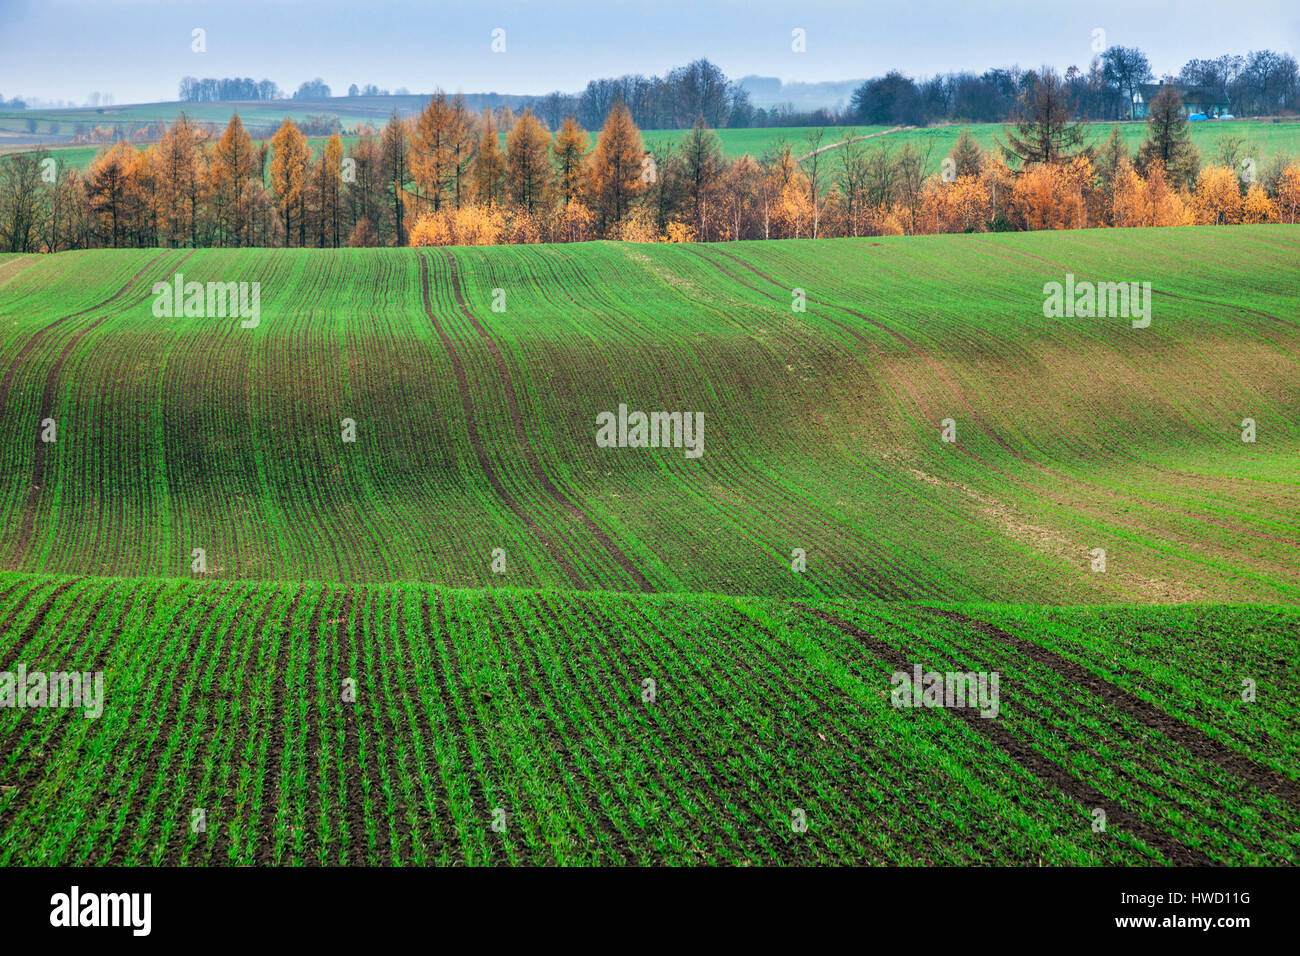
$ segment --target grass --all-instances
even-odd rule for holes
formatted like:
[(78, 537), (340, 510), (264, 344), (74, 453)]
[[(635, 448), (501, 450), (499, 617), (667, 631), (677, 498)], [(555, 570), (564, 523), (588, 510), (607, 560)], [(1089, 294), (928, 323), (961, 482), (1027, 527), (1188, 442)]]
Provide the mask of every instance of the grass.
[[(1004, 863), (1034, 864), (1295, 863), (1299, 854), (1293, 760), (1270, 744), (1276, 732), (1295, 740), (1296, 708), (1283, 689), (1299, 677), (1292, 659), (1260, 676), (1260, 702), (1244, 705), (1210, 665), (1183, 667), (1174, 682), (1146, 684), (1148, 697), (1175, 691), (1212, 702), (1193, 728), (1153, 730), (1134, 709), (1131, 689), (1071, 681), (1043, 662), (930, 612), (897, 605), (503, 590), (441, 591), (417, 584), (373, 587), (172, 581), (62, 580), (0, 573), (5, 654), (46, 670), (98, 668), (105, 672), (107, 704), (99, 721), (71, 712), (2, 710), (0, 864), (576, 864)], [(1243, 656), (1293, 637), (1300, 622), (1296, 609), (1226, 608), (1207, 621), (1199, 608), (1116, 609), (1140, 629), (1195, 640), (1207, 655)], [(998, 720), (960, 719), (954, 711), (894, 708), (888, 698), (895, 654), (937, 669), (997, 670), (1002, 678)], [(1060, 652), (1094, 679), (1149, 659), (1173, 660), (1169, 646), (1111, 655), (1084, 647)], [(966, 610), (1032, 635), (1063, 611), (987, 605)], [(1242, 779), (1242, 766), (1261, 776), (1278, 762), (1292, 789), (1272, 793)], [(1112, 825), (1095, 833), (1090, 799), (1100, 799)], [(356, 680), (356, 701), (343, 699), (344, 677)], [(205, 832), (189, 826), (195, 809), (204, 810)]]
[[(103, 671), (104, 715), (0, 707), (0, 864), (791, 864), (1294, 864), (1300, 855), (1295, 645), (1300, 584), (1300, 382), (1294, 304), (1300, 292), (1300, 233), (1267, 225), (672, 246), (605, 243), (426, 250), (110, 250), (0, 259), (0, 668)], [(1065, 276), (1153, 284), (1152, 320), (1043, 318), (1043, 285)], [(594, 417), (618, 407), (704, 412), (704, 450), (597, 448)], [(911, 669), (1000, 674), (999, 714), (891, 706), (891, 673)], [(237, 318), (154, 316), (152, 286), (180, 272), (190, 281), (260, 282), (261, 323), (245, 330)], [(1241, 441), (1242, 418), (1257, 421), (1257, 442)], [(943, 419), (956, 419), (957, 442), (940, 440)], [(341, 441), (342, 419), (356, 421), (357, 442)], [(793, 289), (806, 291), (807, 312), (791, 311)]]
[[(882, 136), (890, 127), (878, 126), (825, 127), (822, 147), (859, 136), (873, 136), (865, 145), (871, 147), (886, 145), (894, 150), (909, 142), (928, 155), (927, 173), (936, 173), (963, 130), (968, 130), (985, 151), (994, 148), (996, 142), (1006, 143), (1007, 124), (958, 124), (901, 130)], [(1300, 159), (1300, 120), (1282, 121), (1243, 119), (1231, 121), (1209, 121), (1189, 124), (1190, 137), (1205, 164), (1216, 160), (1218, 139), (1227, 135), (1241, 136), (1245, 141), (1241, 156), (1254, 158), (1260, 171), (1278, 154)], [(747, 154), (760, 159), (771, 155), (787, 144), (797, 158), (812, 150), (807, 138), (817, 127), (783, 128), (727, 129), (716, 130), (724, 158), (735, 159)], [(1113, 127), (1118, 127), (1130, 153), (1134, 155), (1148, 134), (1144, 121), (1088, 122), (1088, 140), (1100, 148)], [(49, 146), (50, 154), (63, 160), (70, 168), (85, 169), (104, 146)], [(645, 148), (658, 153), (666, 146), (678, 146), (690, 130), (642, 130)], [(822, 156), (832, 169), (838, 168), (838, 152), (832, 149)], [(318, 156), (327, 137), (309, 137), (313, 149)], [(0, 142), (0, 154), (31, 150), (30, 146), (5, 147)], [(343, 136), (345, 151), (356, 142), (357, 137)], [(229, 119), (229, 111), (215, 121), (222, 122)], [(370, 122), (378, 129), (383, 123), (372, 118)], [(505, 148), (505, 135), (501, 134), (501, 147)], [(240, 110), (246, 123), (252, 121)]]
[[(1288, 318), (1298, 287), (1296, 230), (1279, 226), (683, 246), (527, 246), (451, 250), (82, 251), (0, 263), (0, 353), (7, 427), (0, 439), (0, 503), (15, 519), (0, 539), (0, 560), (16, 571), (112, 575), (184, 575), (201, 546), (213, 576), (280, 580), (427, 581), (451, 587), (514, 586), (1051, 603), (1296, 600), (1298, 333)], [(1153, 322), (1144, 330), (1122, 319), (1044, 319), (1042, 286), (1067, 274), (1153, 283)], [(261, 324), (153, 316), (151, 287), (180, 271), (187, 279), (261, 282)], [(595, 416), (625, 403), (632, 409), (702, 412), (705, 453), (597, 448)], [(811, 573), (790, 573), (792, 549), (807, 551)], [(1107, 572), (1090, 572), (1092, 548), (1107, 549)], [(792, 289), (807, 290), (808, 312), (791, 312)], [(38, 440), (45, 418), (57, 421), (57, 443)], [(1240, 441), (1244, 417), (1257, 421), (1258, 441)], [(957, 421), (957, 443), (939, 440), (945, 418)], [(340, 440), (344, 417), (357, 422), (357, 442)], [(491, 570), (494, 548), (506, 551), (506, 573)], [(504, 290), (506, 312), (492, 311), (493, 289)]]

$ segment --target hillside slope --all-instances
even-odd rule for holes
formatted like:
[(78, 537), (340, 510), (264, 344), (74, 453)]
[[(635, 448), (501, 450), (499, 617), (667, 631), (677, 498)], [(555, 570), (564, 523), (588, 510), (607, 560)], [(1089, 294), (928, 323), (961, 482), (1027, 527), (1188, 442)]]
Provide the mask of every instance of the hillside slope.
[[(1065, 603), (1283, 601), (1300, 597), (1300, 230), (1279, 226), (661, 246), (601, 244), (453, 249), (96, 251), (0, 260), (0, 564), (14, 571), (183, 577), (202, 548), (208, 577), (755, 594), (772, 597)], [(1044, 318), (1044, 286), (1067, 278), (1152, 283), (1152, 323), (1140, 329), (1124, 318)], [(628, 408), (703, 413), (703, 455), (689, 458), (683, 449), (597, 448), (597, 414)], [(244, 329), (237, 318), (156, 318), (152, 286), (180, 274), (188, 281), (260, 282), (260, 324)], [(942, 420), (954, 420), (957, 442), (941, 441)], [(1244, 418), (1256, 421), (1256, 442), (1241, 441)], [(806, 552), (807, 571), (791, 571), (795, 548)], [(356, 443), (342, 441), (343, 419), (355, 421)], [(1093, 548), (1106, 550), (1106, 571), (1093, 571)], [(806, 294), (807, 312), (791, 311), (797, 289)]]

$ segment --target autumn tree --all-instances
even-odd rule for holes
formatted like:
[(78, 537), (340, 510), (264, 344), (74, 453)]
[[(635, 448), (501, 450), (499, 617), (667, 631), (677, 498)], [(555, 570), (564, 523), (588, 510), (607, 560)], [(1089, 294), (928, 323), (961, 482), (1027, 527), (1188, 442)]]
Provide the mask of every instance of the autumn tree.
[(967, 129), (963, 129), (950, 155), (955, 167), (953, 179), (966, 176), (978, 178), (982, 171), (984, 163), (983, 151), (974, 138)]
[(1096, 154), (1095, 168), (1097, 176), (1097, 191), (1100, 208), (1094, 219), (1099, 223), (1110, 223), (1116, 180), (1125, 164), (1131, 165), (1129, 153), (1117, 126), (1112, 126), (1109, 135)]
[(645, 187), (642, 176), (645, 153), (640, 132), (624, 102), (618, 101), (611, 110), (596, 144), (591, 163), (591, 177), (594, 201), (603, 231), (611, 230), (626, 214), (632, 201)]
[(820, 127), (807, 132), (804, 138), (809, 151), (801, 159), (809, 186), (809, 201), (812, 212), (812, 237), (817, 238), (819, 234), (822, 207), (823, 152), (822, 144), (826, 131)]
[(449, 200), (457, 209), (464, 201), (464, 176), (472, 157), (472, 122), (461, 97), (450, 100), (443, 91), (437, 91), (414, 121), (410, 155), (411, 172), (416, 184), (415, 197), (419, 205), (427, 204), (436, 212)]
[(717, 188), (724, 169), (721, 146), (716, 133), (705, 125), (703, 116), (699, 115), (690, 133), (682, 141), (680, 149), (689, 208), (697, 237), (706, 242), (713, 233), (711, 215), (716, 198)]
[(381, 169), (386, 191), (390, 192), (393, 224), (396, 245), (407, 245), (408, 237), (405, 222), (405, 204), (403, 198), (410, 174), (409, 165), (409, 130), (406, 122), (394, 111), (384, 129), (380, 144)]
[(518, 118), (507, 137), (506, 166), (512, 199), (531, 216), (545, 207), (553, 174), (550, 162), (550, 136), (530, 108), (526, 109)]
[(980, 177), (980, 183), (988, 199), (988, 227), (990, 231), (1004, 231), (1011, 228), (1010, 216), (1011, 202), (1016, 177), (999, 152), (993, 151), (988, 155)]
[[(94, 240), (93, 220), (90, 215), (84, 177), (78, 170), (69, 169), (58, 178), (52, 200), (52, 224), (49, 250), (55, 252), (65, 249), (76, 249), (89, 248)], [(0, 224), (0, 242), (3, 242), (3, 226)], [(0, 209), (4, 205), (0, 198)]]
[(1128, 158), (1123, 158), (1114, 171), (1111, 184), (1111, 197), (1110, 218), (1113, 225), (1117, 227), (1133, 227), (1150, 225), (1150, 217), (1146, 201), (1145, 184)]
[(344, 183), (344, 197), (351, 229), (348, 239), (349, 246), (373, 246), (379, 243), (379, 222), (383, 207), (383, 179), (380, 147), (375, 134), (361, 136), (351, 149), (349, 158), (353, 161), (353, 177)]
[(1173, 83), (1164, 83), (1150, 103), (1146, 138), (1139, 150), (1137, 164), (1138, 169), (1144, 171), (1153, 158), (1160, 161), (1171, 184), (1175, 187), (1184, 186), (1192, 180), (1199, 164), (1198, 152), (1191, 142), (1187, 127), (1182, 97)]
[(211, 185), (216, 214), (223, 241), (243, 246), (249, 229), (249, 216), (246, 208), (244, 188), (246, 181), (256, 175), (256, 156), (252, 141), (236, 112), (214, 147), (211, 168)]
[(762, 171), (758, 163), (747, 153), (728, 165), (723, 175), (722, 191), (726, 229), (725, 239), (735, 240), (749, 238), (758, 234), (759, 182), (762, 176)]
[(552, 229), (553, 237), (556, 241), (567, 242), (585, 241), (593, 237), (594, 216), (590, 208), (577, 199), (571, 199), (563, 204), (559, 210)]
[(1278, 222), (1278, 209), (1276, 204), (1258, 183), (1251, 183), (1242, 204), (1242, 222), (1255, 224)]
[(453, 99), (451, 105), (452, 120), (451, 161), (452, 178), (450, 187), (451, 199), (457, 210), (473, 199), (472, 192), (473, 187), (472, 170), (477, 146), (474, 119), (467, 107), (463, 95), (457, 94)]
[(101, 153), (90, 166), (87, 177), (87, 194), (90, 208), (96, 219), (98, 230), (105, 244), (117, 249), (126, 244), (133, 187), (132, 177), (135, 170), (136, 151), (127, 141), (121, 141)]
[(909, 233), (915, 231), (915, 225), (922, 201), (922, 193), (926, 178), (926, 170), (929, 165), (930, 151), (929, 144), (924, 151), (910, 142), (904, 144), (897, 156), (897, 177), (898, 199), (900, 210), (906, 214), (906, 226)]
[(864, 187), (868, 206), (875, 209), (885, 209), (892, 205), (897, 191), (898, 168), (891, 143), (881, 142), (869, 150), (866, 156), (864, 166)]
[(310, 149), (306, 139), (291, 118), (286, 118), (272, 139), (273, 157), (271, 164), (271, 183), (277, 206), (283, 224), (286, 247), (292, 244), (293, 222), (296, 213), (299, 229), (299, 246), (303, 245), (306, 215), (306, 195), (310, 157)]
[(1152, 159), (1143, 178), (1126, 158), (1116, 174), (1113, 185), (1112, 216), (1113, 224), (1120, 227), (1184, 226), (1192, 221), (1191, 214), (1179, 193), (1169, 187), (1161, 161)]
[(950, 233), (955, 232), (976, 232), (988, 219), (987, 210), (988, 198), (976, 175), (967, 174), (956, 177), (955, 181), (947, 182), (938, 177), (930, 177), (923, 190), (922, 211), (919, 217), (925, 231)]
[(649, 211), (651, 227), (656, 237), (666, 233), (669, 223), (688, 213), (683, 210), (688, 202), (688, 185), (685, 165), (679, 148), (670, 139), (659, 139), (644, 144), (649, 163), (643, 166), (642, 189), (636, 208)]
[(159, 215), (157, 179), (157, 147), (152, 144), (141, 150), (133, 150), (132, 167), (130, 178), (131, 188), (127, 195), (126, 216), (131, 236), (131, 245), (142, 248), (157, 246), (159, 234)]
[(589, 138), (586, 132), (570, 115), (564, 121), (559, 132), (553, 137), (552, 148), (557, 177), (557, 189), (564, 204), (583, 199), (587, 191), (587, 173), (586, 156), (589, 145)]
[(1011, 207), (1028, 229), (1053, 229), (1082, 228), (1086, 226), (1087, 192), (1095, 177), (1090, 160), (1085, 156), (1076, 156), (1067, 164), (1036, 164), (1022, 171), (1012, 188)]
[(188, 243), (197, 247), (200, 204), (204, 200), (205, 160), (203, 150), (204, 134), (183, 112), (157, 142), (157, 201), (160, 217), (160, 229), (163, 241), (173, 247)]
[(838, 150), (839, 166), (837, 181), (842, 199), (845, 235), (857, 237), (865, 225), (865, 210), (868, 204), (866, 191), (867, 169), (866, 145), (860, 140), (854, 141), (851, 135)]
[(1292, 162), (1284, 169), (1278, 180), (1276, 195), (1280, 221), (1293, 224), (1300, 220), (1300, 163)]
[(813, 215), (808, 179), (800, 170), (792, 149), (788, 144), (783, 143), (769, 166), (767, 173), (769, 184), (767, 188), (769, 228), (785, 238), (802, 238), (811, 234)]
[(329, 246), (337, 248), (341, 239), (340, 202), (343, 150), (341, 138), (337, 132), (327, 140), (321, 157), (314, 172), (314, 183), (316, 198), (318, 245), (322, 247)]
[(1203, 169), (1198, 178), (1194, 197), (1199, 221), (1206, 224), (1230, 224), (1241, 222), (1242, 200), (1236, 174), (1228, 167), (1212, 164)]
[(477, 202), (491, 207), (499, 204), (503, 197), (505, 177), (505, 158), (500, 148), (498, 133), (490, 109), (485, 109), (483, 113), (482, 133), (474, 170), (474, 183)]

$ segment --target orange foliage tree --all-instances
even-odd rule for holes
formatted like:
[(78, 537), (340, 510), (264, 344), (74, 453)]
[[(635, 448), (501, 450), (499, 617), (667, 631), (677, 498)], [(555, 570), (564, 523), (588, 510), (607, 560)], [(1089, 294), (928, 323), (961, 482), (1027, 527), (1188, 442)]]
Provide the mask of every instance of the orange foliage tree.
[(603, 231), (614, 230), (628, 212), (634, 198), (644, 190), (646, 184), (643, 178), (643, 160), (646, 155), (640, 133), (626, 105), (619, 100), (610, 111), (591, 158), (590, 174), (595, 208)]
[(1218, 225), (1241, 222), (1242, 200), (1237, 177), (1233, 170), (1225, 166), (1214, 164), (1206, 167), (1198, 177), (1195, 194), (1195, 205), (1198, 222)]

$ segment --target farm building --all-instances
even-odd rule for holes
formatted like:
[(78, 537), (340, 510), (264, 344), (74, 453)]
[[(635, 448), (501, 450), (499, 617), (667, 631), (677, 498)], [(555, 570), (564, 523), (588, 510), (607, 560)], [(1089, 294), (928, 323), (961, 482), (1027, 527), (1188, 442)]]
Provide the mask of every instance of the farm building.
[[(1201, 114), (1211, 119), (1231, 112), (1226, 92), (1222, 89), (1200, 86), (1186, 87), (1176, 84), (1183, 98), (1185, 115)], [(1162, 84), (1140, 84), (1134, 97), (1135, 119), (1145, 119), (1149, 113), (1149, 105), (1161, 88)]]

